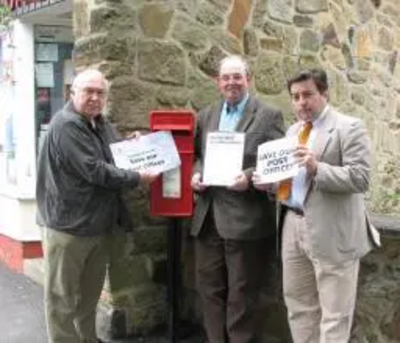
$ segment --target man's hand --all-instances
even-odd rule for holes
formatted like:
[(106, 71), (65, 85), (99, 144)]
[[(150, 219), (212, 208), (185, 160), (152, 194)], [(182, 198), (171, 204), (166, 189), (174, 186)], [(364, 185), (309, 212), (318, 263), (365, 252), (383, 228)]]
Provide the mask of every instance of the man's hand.
[(134, 132), (129, 132), (126, 136), (125, 138), (128, 139), (136, 139), (140, 138), (141, 134), (142, 135), (140, 131), (132, 131)]
[(239, 174), (234, 180), (234, 182), (231, 186), (227, 187), (228, 189), (236, 191), (244, 191), (248, 189), (249, 187), (249, 181), (244, 173)]
[(140, 177), (140, 183), (147, 185), (151, 184), (160, 174), (158, 173), (154, 173), (144, 170), (143, 171), (139, 171)]
[(202, 183), (201, 181), (201, 177), (200, 173), (196, 173), (192, 176), (191, 185), (192, 189), (198, 192), (201, 192), (205, 190), (207, 186)]
[(308, 174), (315, 175), (317, 171), (317, 167), (318, 163), (315, 156), (314, 152), (306, 146), (304, 145), (299, 145), (295, 150), (294, 155), (300, 166), (304, 166), (307, 170)]
[(258, 173), (254, 172), (253, 171), (252, 180), (253, 184), (255, 188), (261, 191), (270, 192), (275, 192), (276, 186), (276, 184), (274, 183), (261, 183), (261, 177)]

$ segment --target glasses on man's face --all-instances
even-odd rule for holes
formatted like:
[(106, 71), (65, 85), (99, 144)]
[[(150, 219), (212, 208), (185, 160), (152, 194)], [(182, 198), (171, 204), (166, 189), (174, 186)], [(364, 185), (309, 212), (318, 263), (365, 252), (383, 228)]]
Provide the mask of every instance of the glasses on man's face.
[(224, 74), (220, 75), (220, 79), (225, 82), (233, 81), (236, 82), (240, 82), (246, 77), (242, 74), (237, 73), (233, 74)]
[(104, 89), (100, 89), (87, 87), (88, 88), (81, 88), (81, 91), (85, 93), (88, 97), (92, 97), (96, 95), (96, 96), (100, 98), (104, 98), (105, 97), (107, 93)]

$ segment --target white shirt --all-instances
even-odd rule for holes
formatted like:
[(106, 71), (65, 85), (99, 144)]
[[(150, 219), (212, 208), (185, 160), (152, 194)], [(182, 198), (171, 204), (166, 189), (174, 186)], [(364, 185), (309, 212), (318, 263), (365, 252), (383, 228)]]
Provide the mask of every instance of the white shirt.
[[(292, 182), (291, 193), (289, 199), (284, 202), (287, 206), (303, 210), (304, 201), (306, 194), (306, 178), (307, 172), (305, 167), (300, 167), (297, 175), (293, 177)], [(329, 105), (326, 105), (321, 114), (318, 118), (313, 121), (313, 126), (306, 145), (311, 151), (314, 147), (317, 135), (322, 123), (323, 119), (325, 116), (329, 109)], [(286, 137), (292, 137), (298, 135), (300, 130), (304, 127), (305, 122), (301, 121), (298, 125), (294, 125), (286, 132)]]

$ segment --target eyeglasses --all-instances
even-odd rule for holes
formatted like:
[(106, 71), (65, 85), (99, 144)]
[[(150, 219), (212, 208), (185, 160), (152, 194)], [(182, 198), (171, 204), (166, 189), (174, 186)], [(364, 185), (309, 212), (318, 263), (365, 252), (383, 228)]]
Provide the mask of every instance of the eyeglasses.
[(245, 77), (245, 75), (237, 73), (238, 74), (223, 74), (219, 76), (221, 80), (227, 82), (231, 80), (238, 82), (242, 81)]
[(88, 96), (90, 97), (96, 95), (100, 98), (102, 98), (106, 97), (107, 93), (106, 90), (102, 89), (86, 87), (84, 88), (76, 88), (79, 89), (83, 92)]

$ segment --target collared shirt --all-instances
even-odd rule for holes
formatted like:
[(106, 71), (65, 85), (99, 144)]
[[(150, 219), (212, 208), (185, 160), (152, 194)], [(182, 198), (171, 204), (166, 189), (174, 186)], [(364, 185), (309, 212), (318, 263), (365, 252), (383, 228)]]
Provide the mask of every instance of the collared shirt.
[(241, 118), (243, 114), (244, 109), (249, 97), (249, 94), (246, 94), (244, 98), (237, 104), (233, 106), (229, 106), (227, 102), (225, 101), (222, 108), (219, 125), (219, 131), (227, 131), (231, 132), (236, 130), (237, 125)]
[[(306, 178), (307, 172), (305, 167), (300, 167), (298, 173), (292, 180), (292, 185), (290, 198), (284, 202), (287, 206), (303, 210), (305, 195), (306, 197)], [(309, 138), (307, 142), (307, 147), (312, 150), (315, 144), (316, 137), (321, 126), (324, 117), (329, 109), (329, 105), (326, 105), (324, 109), (319, 117), (313, 121), (313, 126)], [(285, 136), (290, 137), (297, 135), (299, 131), (294, 129), (297, 128), (303, 129), (302, 128), (305, 123), (301, 121), (301, 124), (289, 130)]]

